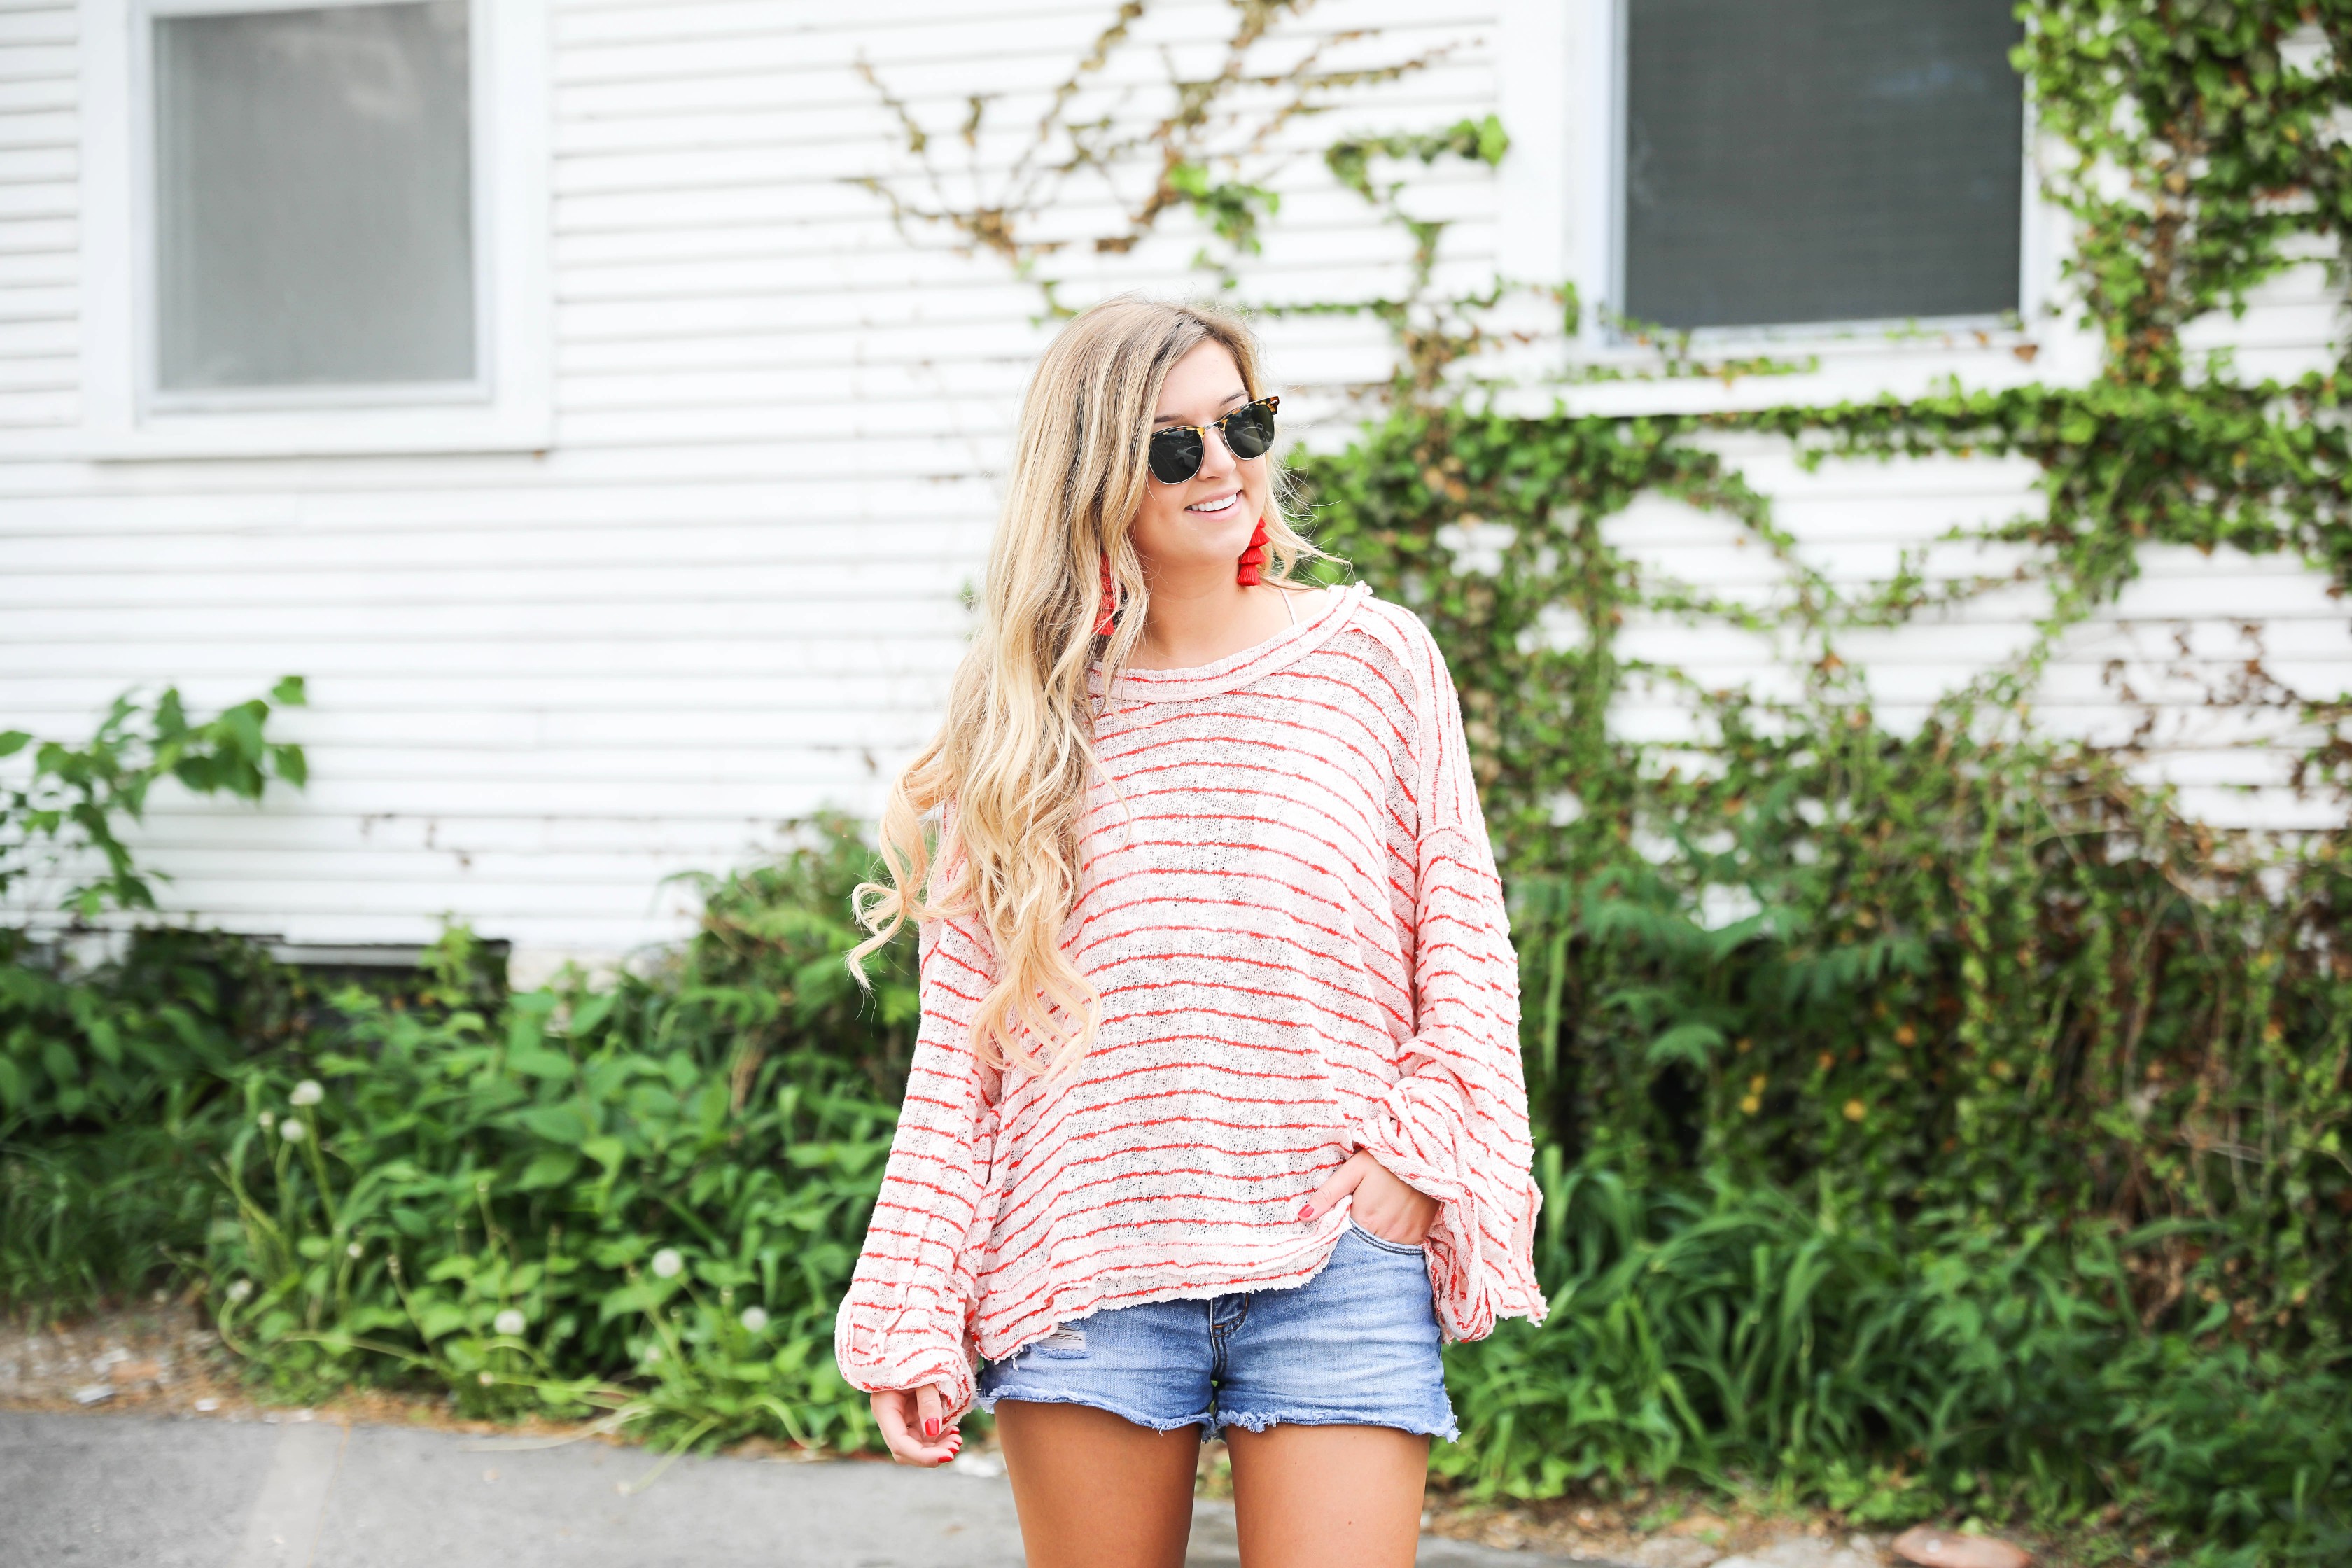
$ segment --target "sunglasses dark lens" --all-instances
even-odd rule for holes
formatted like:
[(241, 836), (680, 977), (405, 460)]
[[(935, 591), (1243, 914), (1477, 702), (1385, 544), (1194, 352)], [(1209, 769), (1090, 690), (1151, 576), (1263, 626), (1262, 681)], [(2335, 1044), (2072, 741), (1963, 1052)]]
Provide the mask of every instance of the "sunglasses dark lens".
[(1229, 416), (1223, 426), (1229, 446), (1235, 456), (1241, 458), (1255, 458), (1270, 448), (1275, 434), (1274, 412), (1261, 404), (1251, 404)]
[(1175, 484), (1188, 481), (1198, 473), (1203, 458), (1203, 446), (1200, 431), (1185, 428), (1156, 432), (1148, 443), (1148, 461), (1154, 477), (1162, 484)]

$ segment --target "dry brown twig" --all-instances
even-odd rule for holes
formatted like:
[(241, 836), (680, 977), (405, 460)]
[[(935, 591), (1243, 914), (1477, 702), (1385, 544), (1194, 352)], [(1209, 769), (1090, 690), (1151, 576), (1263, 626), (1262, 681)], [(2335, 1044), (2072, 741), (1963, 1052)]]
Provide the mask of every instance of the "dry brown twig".
[[(916, 170), (896, 176), (863, 176), (850, 181), (885, 200), (896, 226), (911, 243), (918, 226), (948, 230), (961, 252), (999, 255), (1023, 277), (1034, 277), (1038, 261), (1081, 243), (1098, 255), (1129, 253), (1180, 207), (1197, 212), (1234, 255), (1255, 248), (1255, 214), (1276, 205), (1266, 184), (1297, 155), (1276, 140), (1293, 121), (1328, 110), (1332, 93), (1393, 81), (1428, 68), (1450, 51), (1446, 47), (1376, 67), (1324, 68), (1331, 51), (1376, 36), (1363, 29), (1299, 37), (1278, 26), (1312, 11), (1317, 0), (1231, 0), (1236, 16), (1213, 71), (1188, 77), (1168, 45), (1155, 46), (1161, 79), (1150, 89), (1103, 87), (1108, 69), (1123, 50), (1144, 47), (1136, 32), (1149, 13), (1149, 0), (1123, 0), (1059, 83), (1009, 163), (992, 172), (982, 147), (997, 93), (971, 94), (956, 138), (965, 145), (964, 169), (950, 175), (935, 153), (940, 139), (862, 58), (855, 68), (898, 124)], [(1117, 227), (1087, 239), (1041, 233), (1046, 214), (1068, 205), (1082, 177), (1098, 184), (1119, 216)], [(1136, 104), (1147, 90), (1163, 90), (1167, 100), (1155, 119), (1139, 119)], [(1113, 95), (1101, 112), (1080, 118), (1073, 110), (1098, 89)], [(1296, 54), (1286, 65), (1266, 58), (1288, 45)], [(1052, 309), (1055, 280), (1038, 279)]]

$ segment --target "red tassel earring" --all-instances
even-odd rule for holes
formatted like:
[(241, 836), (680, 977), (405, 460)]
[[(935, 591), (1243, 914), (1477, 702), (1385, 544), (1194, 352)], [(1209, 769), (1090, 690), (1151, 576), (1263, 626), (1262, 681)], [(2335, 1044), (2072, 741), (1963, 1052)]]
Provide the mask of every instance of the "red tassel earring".
[(1268, 562), (1269, 536), (1265, 517), (1261, 516), (1247, 547), (1238, 558), (1237, 583), (1245, 587), (1260, 584), (1262, 569)]
[(1111, 574), (1107, 556), (1100, 559), (1100, 593), (1098, 619), (1094, 628), (1094, 635), (1107, 637), (1114, 633), (1116, 606)]

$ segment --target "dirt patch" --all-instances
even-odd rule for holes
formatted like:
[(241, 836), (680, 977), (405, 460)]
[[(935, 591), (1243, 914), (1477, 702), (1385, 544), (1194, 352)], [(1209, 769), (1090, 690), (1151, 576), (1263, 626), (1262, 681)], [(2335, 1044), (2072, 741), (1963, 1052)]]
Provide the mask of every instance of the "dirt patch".
[(191, 1307), (160, 1293), (153, 1301), (58, 1324), (22, 1316), (0, 1320), (0, 1406), (37, 1409), (132, 1409), (153, 1413), (215, 1414), (250, 1406), (236, 1376), (235, 1361)]
[[(540, 1436), (621, 1440), (581, 1423), (530, 1418), (494, 1422), (458, 1415), (441, 1396), (376, 1390), (351, 1390), (316, 1407), (294, 1408), (257, 1398), (242, 1379), (242, 1363), (188, 1303), (160, 1294), (146, 1303), (116, 1307), (82, 1319), (58, 1322), (22, 1315), (0, 1319), (0, 1409), (126, 1411), (147, 1415), (278, 1422), (287, 1420), (409, 1426), (482, 1436)], [(756, 1441), (741, 1448), (746, 1455), (785, 1457), (791, 1446)]]
[(1890, 1535), (1860, 1532), (1822, 1513), (1727, 1507), (1718, 1498), (1654, 1493), (1633, 1506), (1570, 1498), (1509, 1505), (1464, 1502), (1433, 1490), (1426, 1527), (1433, 1534), (1508, 1551), (1526, 1550), (1630, 1564), (1636, 1568), (1712, 1568), (1718, 1563), (1793, 1568), (1878, 1568), (1899, 1562), (1889, 1550)]

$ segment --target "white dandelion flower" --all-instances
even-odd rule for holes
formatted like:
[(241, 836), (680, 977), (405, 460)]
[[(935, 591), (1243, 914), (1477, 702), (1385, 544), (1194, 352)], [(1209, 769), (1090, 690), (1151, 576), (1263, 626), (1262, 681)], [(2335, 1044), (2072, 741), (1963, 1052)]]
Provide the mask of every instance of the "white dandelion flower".
[(648, 1344), (644, 1352), (642, 1358), (643, 1362), (648, 1364), (656, 1363), (662, 1360), (662, 1348), (657, 1344)]
[(260, 1126), (266, 1131), (273, 1127), (275, 1121), (275, 1114), (271, 1110), (264, 1109), (258, 1114), (257, 1120)]
[(495, 1317), (493, 1325), (496, 1332), (503, 1336), (512, 1337), (520, 1336), (527, 1329), (527, 1320), (524, 1313), (519, 1310), (510, 1308), (499, 1311)]
[(289, 1102), (298, 1107), (304, 1107), (319, 1103), (323, 1097), (323, 1087), (315, 1079), (304, 1079), (296, 1086), (289, 1095)]
[(755, 1334), (761, 1332), (769, 1323), (769, 1314), (761, 1307), (754, 1305), (744, 1310), (740, 1316), (741, 1324), (748, 1331)]
[(364, 1249), (362, 1244), (356, 1239), (347, 1245), (347, 1253), (350, 1258), (356, 1259), (362, 1257)]
[(227, 1299), (234, 1303), (241, 1303), (251, 1297), (254, 1286), (249, 1279), (240, 1279), (232, 1283), (226, 1291)]
[(478, 1373), (478, 1382), (484, 1386), (491, 1386), (495, 1382), (495, 1377), (491, 1372), (486, 1370)]
[(656, 1277), (665, 1279), (676, 1278), (683, 1270), (684, 1263), (681, 1254), (674, 1247), (664, 1247), (655, 1253), (651, 1260), (652, 1270)]
[(304, 1122), (289, 1117), (279, 1128), (280, 1134), (289, 1143), (299, 1143), (308, 1133)]

